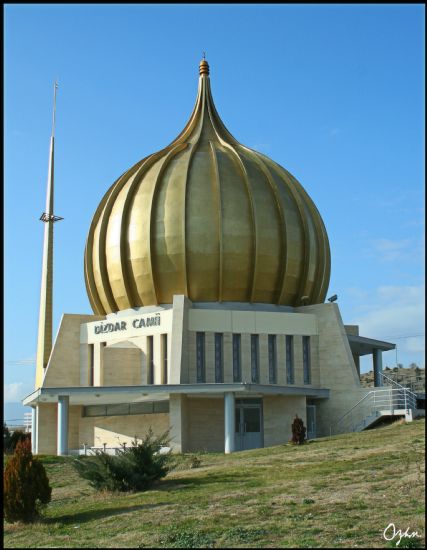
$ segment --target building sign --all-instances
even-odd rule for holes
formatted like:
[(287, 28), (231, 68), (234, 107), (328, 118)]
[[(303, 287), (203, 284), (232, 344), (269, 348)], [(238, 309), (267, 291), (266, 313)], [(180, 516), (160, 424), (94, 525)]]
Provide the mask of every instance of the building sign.
[(96, 334), (109, 333), (119, 331), (124, 331), (131, 327), (135, 329), (146, 328), (157, 326), (160, 326), (161, 318), (159, 313), (154, 314), (156, 315), (136, 318), (131, 321), (121, 321), (106, 323), (107, 322), (102, 322), (94, 326), (94, 333)]

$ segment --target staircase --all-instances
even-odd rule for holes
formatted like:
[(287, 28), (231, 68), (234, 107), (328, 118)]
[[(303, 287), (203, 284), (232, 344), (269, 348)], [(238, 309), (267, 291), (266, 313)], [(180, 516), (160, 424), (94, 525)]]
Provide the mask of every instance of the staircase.
[(381, 421), (387, 418), (394, 418), (403, 417), (407, 421), (412, 421), (416, 414), (416, 394), (409, 389), (401, 385), (382, 373), (380, 373), (383, 384), (388, 384), (370, 391), (346, 412), (331, 429), (331, 434), (354, 432), (358, 432), (373, 427)]

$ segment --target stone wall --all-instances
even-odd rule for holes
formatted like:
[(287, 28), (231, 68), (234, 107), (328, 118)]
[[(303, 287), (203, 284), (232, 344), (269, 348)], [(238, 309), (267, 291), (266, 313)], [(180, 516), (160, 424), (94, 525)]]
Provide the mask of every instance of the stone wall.
[(263, 401), (264, 435), (264, 446), (267, 447), (274, 445), (285, 444), (292, 438), (292, 432), (291, 427), (296, 413), (301, 418), (306, 426), (306, 400), (305, 396), (264, 396)]

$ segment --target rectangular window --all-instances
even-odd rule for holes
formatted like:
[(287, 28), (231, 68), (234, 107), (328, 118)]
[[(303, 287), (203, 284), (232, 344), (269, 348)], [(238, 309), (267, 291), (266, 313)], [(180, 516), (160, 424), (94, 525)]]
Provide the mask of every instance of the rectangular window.
[(196, 332), (196, 354), (197, 376), (197, 383), (205, 383), (205, 332)]
[(88, 380), (89, 386), (93, 386), (94, 384), (94, 344), (89, 344), (89, 348), (88, 367)]
[(241, 369), (241, 334), (233, 334), (233, 382), (242, 382)]
[(269, 369), (269, 384), (276, 384), (277, 380), (277, 356), (276, 339), (276, 335), (268, 335), (268, 347)]
[(215, 383), (222, 383), (223, 381), (223, 333), (215, 333)]
[(168, 349), (167, 334), (163, 334), (161, 335), (162, 341), (162, 383), (167, 385), (168, 381)]
[(83, 416), (87, 417), (90, 416), (106, 416), (107, 414), (107, 406), (105, 405), (93, 405), (89, 406), (85, 406), (83, 409)]
[(303, 368), (304, 384), (311, 384), (311, 375), (310, 352), (310, 336), (302, 336), (303, 352)]
[(259, 335), (251, 335), (251, 379), (252, 383), (259, 383)]
[(165, 413), (169, 412), (169, 401), (158, 401), (153, 403), (153, 413)]
[(147, 339), (147, 383), (151, 385), (152, 384), (154, 384), (154, 366), (153, 343), (153, 336), (148, 336)]
[(130, 412), (130, 405), (128, 404), (113, 404), (111, 405), (107, 405), (106, 408), (106, 415), (109, 416), (128, 415)]
[(144, 414), (152, 414), (169, 412), (169, 401), (165, 401), (145, 402), (108, 405), (92, 405), (83, 407), (83, 417), (98, 416), (122, 416)]
[(287, 384), (294, 384), (294, 364), (293, 341), (293, 336), (286, 336), (286, 376)]
[(151, 414), (153, 411), (153, 402), (142, 402), (138, 403), (131, 403), (130, 406), (130, 410), (129, 414)]

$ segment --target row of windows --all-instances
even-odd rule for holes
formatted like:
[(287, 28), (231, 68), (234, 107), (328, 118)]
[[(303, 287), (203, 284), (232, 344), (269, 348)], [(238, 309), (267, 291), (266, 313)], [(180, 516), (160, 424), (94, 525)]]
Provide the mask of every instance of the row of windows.
[(100, 416), (108, 416), (131, 415), (144, 414), (165, 413), (169, 412), (169, 401), (156, 401), (152, 402), (130, 403), (109, 405), (95, 405), (83, 407), (83, 416), (87, 417)]
[[(196, 332), (196, 351), (197, 383), (204, 383), (206, 380), (206, 371), (205, 366), (206, 362), (205, 351), (205, 332)], [(276, 335), (268, 335), (268, 350), (269, 384), (277, 384), (277, 371), (278, 367), (277, 354), (277, 339)], [(242, 382), (241, 353), (241, 334), (232, 334), (233, 382)], [(215, 383), (222, 383), (224, 380), (223, 349), (223, 333), (215, 333)], [(285, 340), (286, 372), (286, 384), (294, 384), (294, 345), (293, 336), (287, 335)], [(259, 383), (259, 335), (251, 334), (251, 383)], [(311, 384), (310, 345), (310, 336), (302, 336), (303, 363), (303, 374), (304, 384)]]

